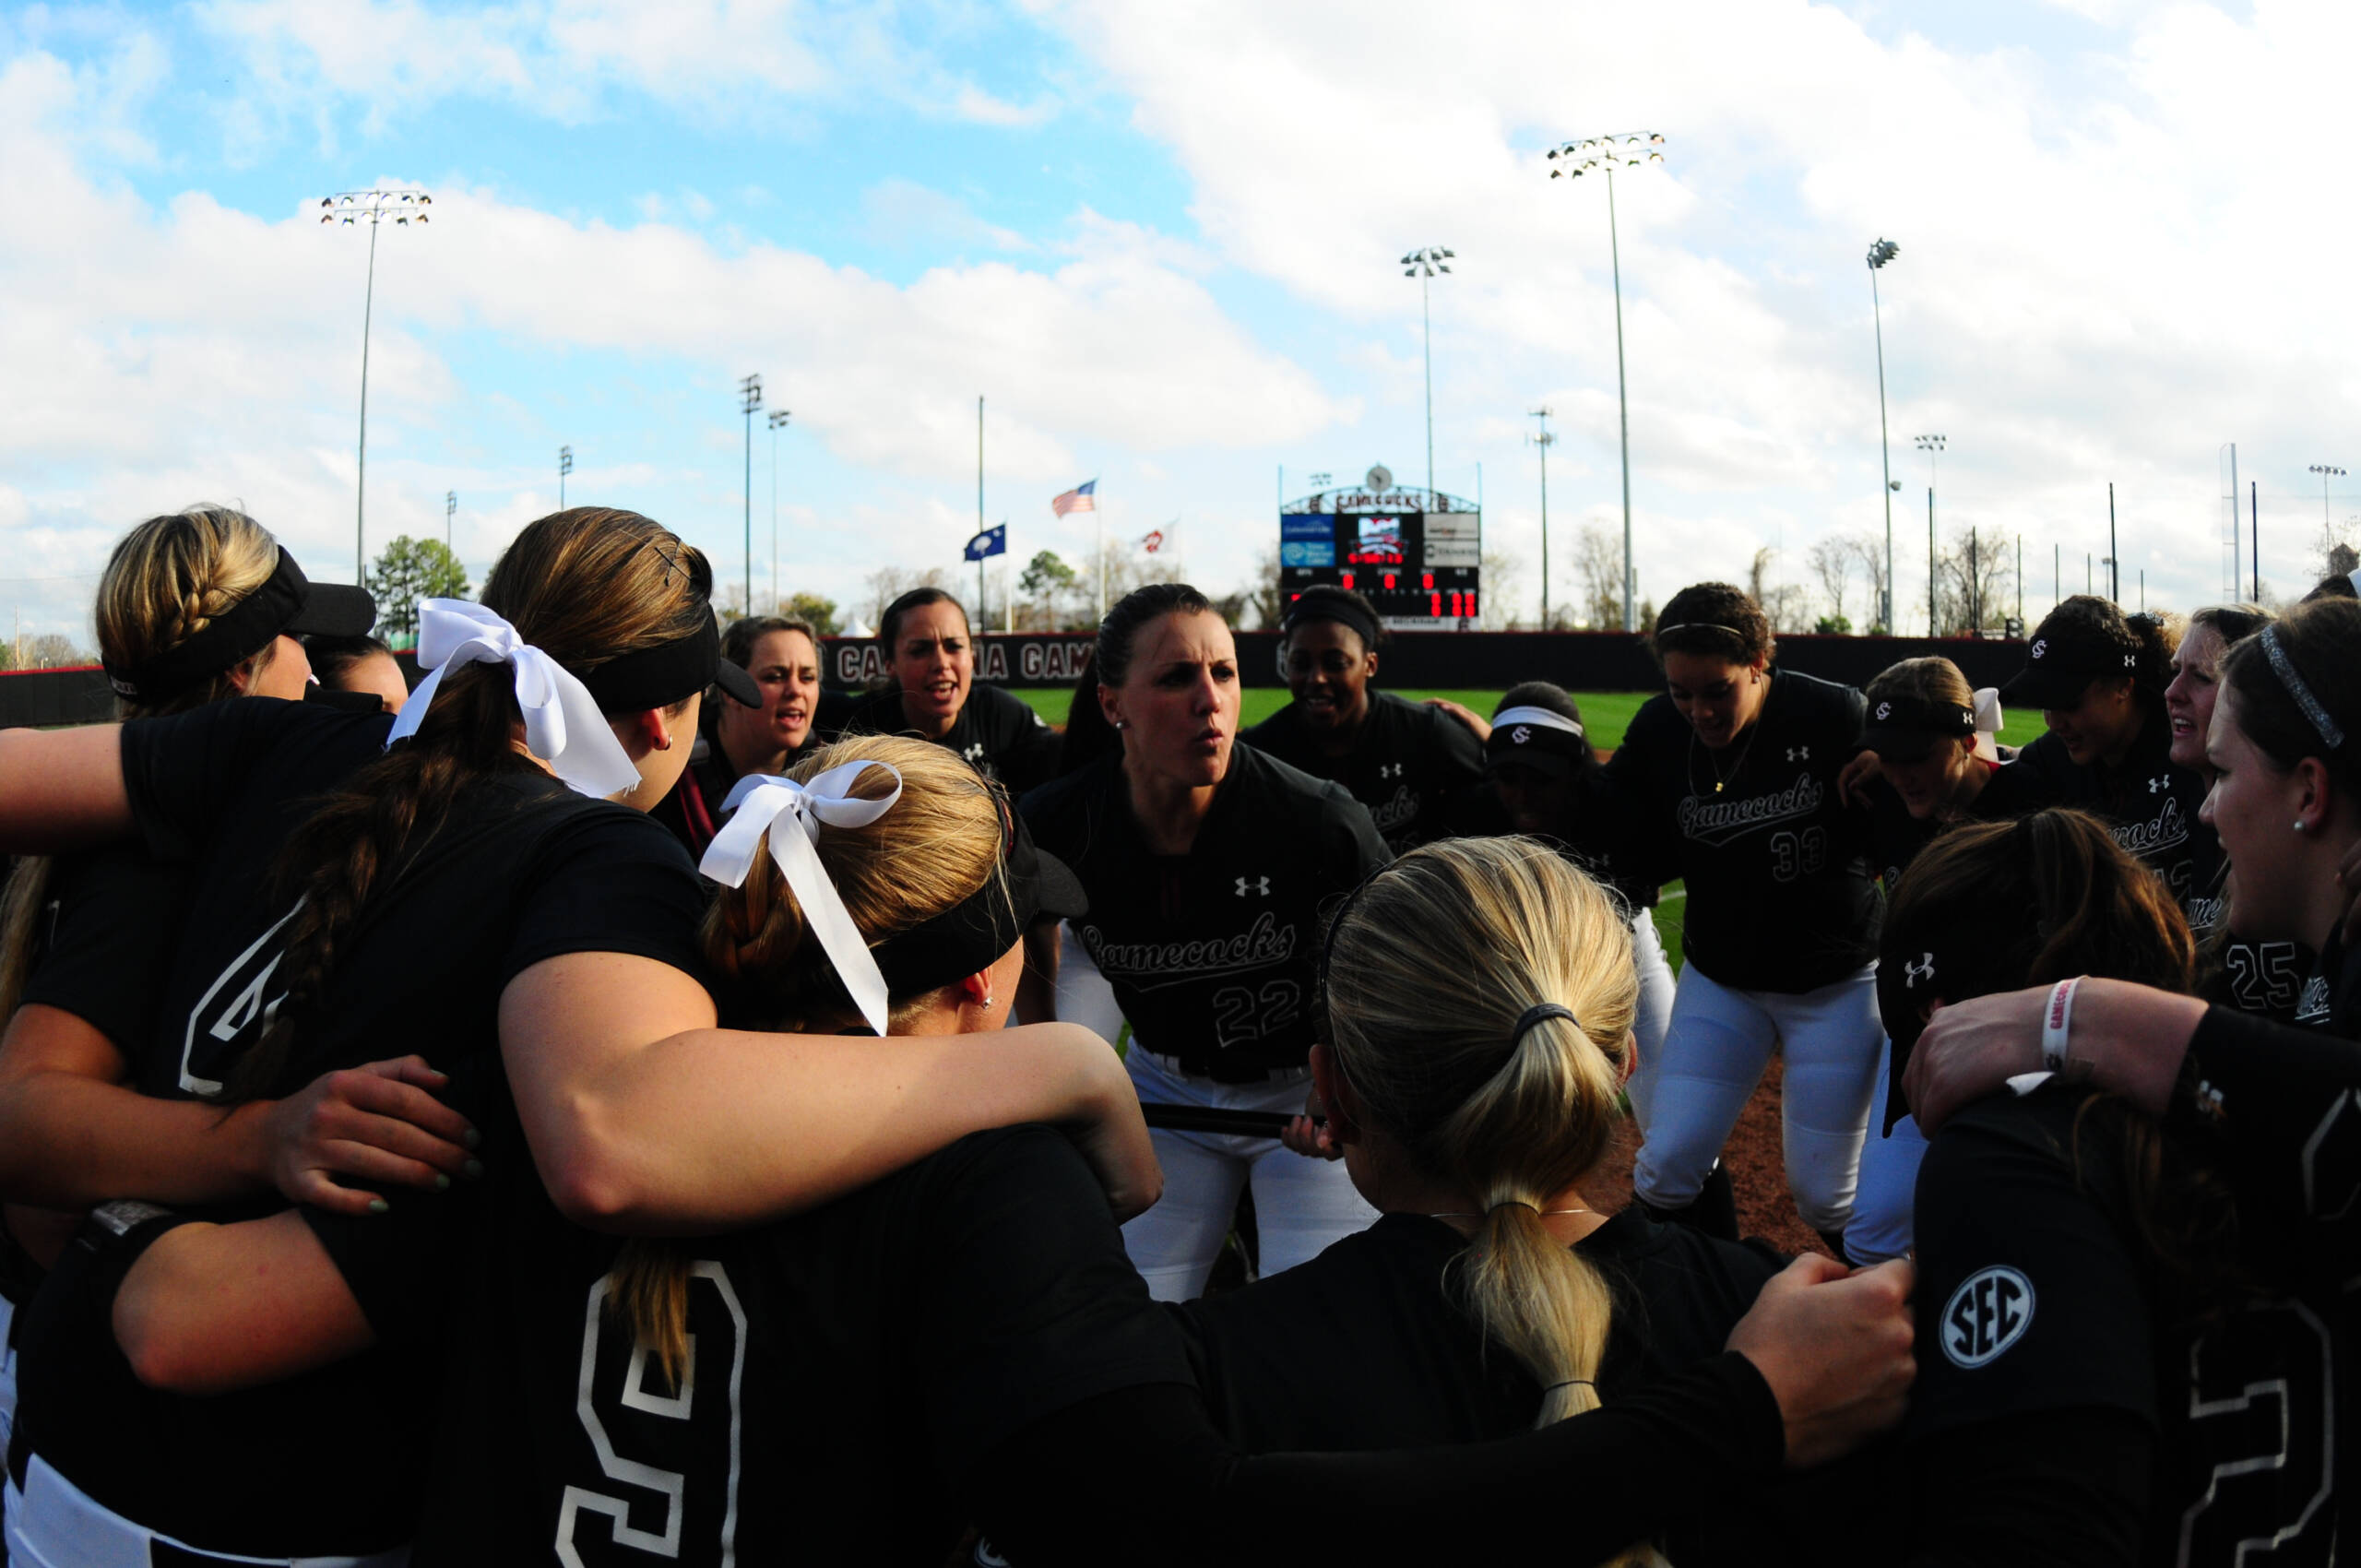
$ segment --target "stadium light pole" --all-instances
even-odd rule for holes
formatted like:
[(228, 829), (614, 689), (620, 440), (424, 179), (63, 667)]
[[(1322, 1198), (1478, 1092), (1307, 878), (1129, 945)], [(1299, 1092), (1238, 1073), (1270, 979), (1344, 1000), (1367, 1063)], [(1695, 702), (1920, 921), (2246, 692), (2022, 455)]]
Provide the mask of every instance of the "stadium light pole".
[(1539, 455), (1541, 547), (1541, 610), (1542, 630), (1551, 630), (1549, 605), (1550, 582), (1548, 562), (1548, 540), (1547, 505), (1547, 450), (1558, 438), (1548, 431), (1546, 422), (1552, 410), (1545, 406), (1530, 411), (1530, 416), (1537, 421), (1537, 432), (1531, 439), (1536, 446)]
[(753, 615), (751, 532), (751, 441), (752, 415), (762, 407), (762, 378), (758, 373), (741, 378), (742, 410), (745, 421), (744, 552), (745, 591), (743, 614)]
[(2329, 481), (2331, 477), (2343, 477), (2346, 471), (2340, 467), (2316, 464), (2309, 466), (2308, 471), (2320, 476), (2323, 493), (2323, 573), (2327, 572), (2329, 559), (2335, 546), (2331, 513)]
[(1946, 438), (1942, 434), (1916, 435), (1915, 442), (1917, 448), (1928, 453), (1929, 459), (1928, 508), (1929, 569), (1928, 604), (1929, 608), (1929, 637), (1937, 636), (1937, 579), (1936, 506), (1935, 496), (1938, 456), (1945, 449)]
[(767, 422), (771, 434), (772, 483), (771, 529), (772, 555), (771, 579), (775, 602), (781, 598), (778, 578), (777, 476), (777, 432), (789, 423), (791, 410), (777, 409), (768, 413)]
[(1421, 284), (1422, 338), (1424, 346), (1428, 493), (1432, 496), (1434, 490), (1430, 315), (1429, 306), (1429, 279), (1438, 273), (1449, 274), (1452, 269), (1447, 262), (1455, 256), (1452, 250), (1442, 247), (1426, 247), (1401, 257), (1406, 277), (1417, 277)]
[(362, 364), (356, 473), (356, 584), (365, 581), (365, 482), (366, 390), (371, 327), (374, 305), (374, 255), (378, 227), (388, 219), (400, 226), (427, 223), (431, 195), (421, 190), (373, 190), (338, 193), (320, 199), (321, 224), (343, 227), (366, 224), (370, 236), (364, 295), (364, 324)]
[(564, 445), (559, 448), (558, 460), (558, 473), (560, 484), (560, 510), (565, 509), (565, 480), (574, 469), (574, 456), (570, 445)]
[(445, 505), (446, 529), (446, 553), (452, 552), (454, 520), (457, 507), (456, 492), (446, 490)]
[(1886, 578), (1885, 600), (1881, 617), (1888, 636), (1895, 635), (1893, 610), (1894, 568), (1892, 541), (1892, 496), (1896, 487), (1891, 474), (1885, 384), (1882, 367), (1881, 305), (1877, 286), (1877, 273), (1898, 254), (1899, 245), (1881, 237), (1873, 243), (1867, 255), (1873, 296), (1873, 326), (1876, 337), (1880, 416), (1881, 469), (1884, 481)]
[(1552, 179), (1565, 174), (1575, 178), (1595, 170), (1606, 176), (1610, 235), (1610, 255), (1617, 339), (1624, 540), (1622, 609), (1623, 631), (1636, 630), (1628, 429), (1628, 391), (1625, 372), (1624, 338), (1619, 292), (1619, 251), (1614, 206), (1613, 175), (1617, 162), (1634, 168), (1665, 161), (1660, 149), (1666, 138), (1660, 132), (1616, 133), (1564, 144), (1547, 154), (1551, 160), (1567, 160), (1564, 167), (1550, 170)]

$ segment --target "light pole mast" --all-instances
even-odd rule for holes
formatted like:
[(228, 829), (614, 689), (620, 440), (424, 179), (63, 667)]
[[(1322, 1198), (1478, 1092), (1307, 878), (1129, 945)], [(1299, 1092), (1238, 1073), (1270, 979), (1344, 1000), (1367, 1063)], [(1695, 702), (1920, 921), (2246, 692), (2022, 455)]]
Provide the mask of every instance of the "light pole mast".
[(1935, 505), (1937, 458), (1946, 446), (1946, 436), (1938, 434), (1918, 435), (1915, 439), (1917, 448), (1928, 453), (1929, 457), (1928, 510), (1929, 567), (1928, 600), (1930, 638), (1940, 635), (1937, 621), (1937, 582), (1938, 578)]
[(790, 422), (791, 411), (784, 409), (773, 410), (766, 418), (771, 434), (772, 483), (771, 532), (772, 556), (770, 580), (775, 602), (782, 599), (778, 578), (777, 479), (777, 432)]
[(1897, 631), (1892, 612), (1895, 582), (1892, 541), (1892, 496), (1896, 486), (1891, 475), (1885, 387), (1882, 366), (1881, 308), (1877, 287), (1877, 273), (1898, 254), (1898, 244), (1880, 237), (1866, 254), (1873, 293), (1873, 324), (1876, 336), (1880, 418), (1881, 471), (1884, 483), (1886, 577), (1885, 600), (1881, 616), (1887, 635), (1893, 636)]
[(560, 510), (565, 509), (565, 480), (574, 469), (574, 456), (570, 445), (562, 445), (559, 450), (558, 472), (560, 484)]
[(1628, 426), (1628, 389), (1625, 372), (1624, 336), (1619, 296), (1619, 250), (1614, 204), (1613, 172), (1619, 161), (1631, 168), (1663, 162), (1664, 136), (1658, 132), (1617, 133), (1564, 144), (1548, 153), (1549, 160), (1567, 159), (1567, 167), (1551, 170), (1552, 179), (1566, 173), (1575, 177), (1595, 170), (1606, 175), (1609, 218), (1611, 271), (1616, 323), (1624, 541), (1622, 582), (1622, 624), (1627, 634), (1636, 629)]
[(1429, 308), (1429, 279), (1437, 273), (1449, 274), (1452, 269), (1447, 262), (1455, 255), (1451, 249), (1441, 247), (1426, 247), (1401, 257), (1406, 276), (1417, 277), (1421, 282), (1422, 339), (1424, 346), (1428, 490), (1431, 497), (1434, 488), (1430, 317)]
[(1552, 411), (1545, 406), (1530, 411), (1537, 422), (1537, 432), (1531, 439), (1538, 450), (1540, 468), (1541, 582), (1541, 611), (1542, 629), (1546, 631), (1552, 628), (1549, 605), (1550, 586), (1547, 504), (1547, 450), (1558, 438), (1548, 431), (1546, 422)]
[(744, 517), (744, 570), (745, 596), (742, 613), (749, 616), (753, 615), (751, 531), (751, 439), (752, 415), (762, 407), (762, 378), (758, 373), (742, 377), (740, 386), (745, 433)]
[(451, 552), (453, 544), (454, 521), (457, 506), (456, 491), (446, 491), (445, 505), (446, 529), (446, 552)]
[(321, 223), (346, 226), (366, 223), (370, 237), (364, 295), (364, 325), (362, 365), (356, 474), (356, 584), (365, 580), (365, 486), (366, 394), (370, 336), (374, 305), (374, 255), (378, 226), (388, 218), (397, 225), (426, 224), (432, 196), (421, 190), (375, 190), (345, 192), (320, 198)]

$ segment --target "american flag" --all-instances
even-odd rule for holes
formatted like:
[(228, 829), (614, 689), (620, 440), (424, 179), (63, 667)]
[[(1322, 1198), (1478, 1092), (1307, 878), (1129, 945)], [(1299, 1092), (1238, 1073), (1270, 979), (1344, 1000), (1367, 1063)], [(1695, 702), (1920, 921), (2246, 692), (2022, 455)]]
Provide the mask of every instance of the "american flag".
[(1095, 490), (1096, 479), (1055, 497), (1050, 504), (1054, 516), (1062, 517), (1074, 512), (1092, 512), (1096, 510)]

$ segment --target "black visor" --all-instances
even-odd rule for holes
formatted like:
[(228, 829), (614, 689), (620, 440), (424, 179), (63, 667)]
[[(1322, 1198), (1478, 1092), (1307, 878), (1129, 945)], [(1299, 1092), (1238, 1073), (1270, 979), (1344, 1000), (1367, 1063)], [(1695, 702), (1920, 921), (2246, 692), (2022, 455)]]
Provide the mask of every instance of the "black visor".
[(1871, 702), (1859, 744), (1884, 758), (1903, 762), (1916, 761), (1942, 741), (1968, 737), (1975, 733), (1973, 707), (1898, 695)]
[(761, 690), (747, 671), (721, 658), (718, 624), (709, 611), (701, 627), (687, 636), (614, 658), (581, 678), (603, 713), (623, 714), (669, 707), (712, 684), (745, 707), (761, 707)]
[(996, 791), (1004, 834), (1003, 875), (991, 877), (959, 904), (873, 945), (872, 950), (891, 996), (919, 995), (988, 968), (1008, 952), (1038, 919), (1078, 917), (1087, 911), (1087, 899), (1077, 878), (1064, 863), (1036, 847), (1024, 822)]
[(290, 552), (281, 547), (270, 577), (185, 640), (134, 666), (104, 665), (113, 690), (127, 699), (151, 705), (168, 702), (260, 652), (280, 635), (362, 636), (375, 624), (374, 600), (364, 588), (348, 585), (310, 583)]

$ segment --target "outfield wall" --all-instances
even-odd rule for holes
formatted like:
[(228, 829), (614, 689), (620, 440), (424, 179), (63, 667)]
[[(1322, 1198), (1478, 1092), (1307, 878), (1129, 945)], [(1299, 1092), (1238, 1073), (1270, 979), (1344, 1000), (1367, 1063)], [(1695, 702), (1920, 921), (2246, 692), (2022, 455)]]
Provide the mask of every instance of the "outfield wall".
[[(1652, 690), (1659, 677), (1654, 662), (1638, 639), (1620, 633), (1407, 633), (1395, 637), (1382, 653), (1381, 683), (1403, 689), (1498, 691), (1527, 679), (1547, 679), (1575, 692)], [(1779, 663), (1790, 669), (1857, 685), (1899, 659), (1936, 653), (1953, 659), (1975, 686), (1998, 685), (2020, 670), (2025, 658), (2021, 641), (1797, 636), (1780, 638)], [(0, 673), (0, 728), (87, 723), (113, 718), (113, 698), (101, 670), (85, 668)], [(1075, 680), (1091, 643), (1086, 635), (1048, 634), (984, 636), (979, 648), (979, 678), (1003, 685), (1055, 688)], [(883, 674), (884, 655), (873, 639), (825, 638), (824, 682), (832, 686), (855, 690)], [(1237, 636), (1244, 683), (1256, 686), (1279, 685), (1276, 633), (1241, 633)]]

